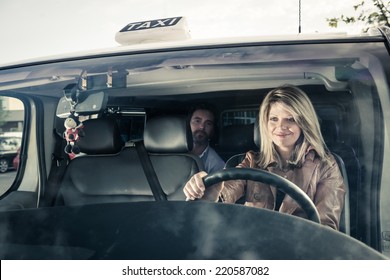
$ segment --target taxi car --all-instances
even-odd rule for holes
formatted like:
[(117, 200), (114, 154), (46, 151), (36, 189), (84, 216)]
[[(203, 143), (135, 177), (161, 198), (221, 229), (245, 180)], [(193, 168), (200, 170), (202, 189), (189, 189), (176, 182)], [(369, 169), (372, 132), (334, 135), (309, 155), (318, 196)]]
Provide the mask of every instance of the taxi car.
[[(15, 179), (0, 198), (0, 255), (2, 259), (387, 259), (390, 255), (390, 165), (390, 41), (390, 29), (382, 27), (360, 35), (337, 34), (242, 38), (200, 41), (188, 39), (186, 32), (177, 31), (181, 40), (164, 43), (164, 36), (154, 36), (155, 41), (142, 44), (133, 41), (115, 49), (45, 58), (0, 66), (0, 98), (14, 98), (23, 101), (25, 115), (19, 167)], [(256, 116), (263, 98), (270, 89), (285, 84), (295, 85), (303, 89), (312, 101), (321, 122), (322, 133), (331, 152), (338, 156), (347, 189), (340, 231), (333, 230), (319, 224), (311, 204), (292, 185), (261, 171), (242, 174), (235, 167), (206, 176), (207, 184), (237, 178), (271, 182), (299, 201), (310, 219), (303, 219), (273, 211), (239, 205), (185, 200), (182, 188), (192, 175), (202, 169), (199, 159), (191, 153), (192, 138), (188, 131), (187, 114), (193, 103), (211, 103), (218, 113), (217, 132), (211, 144), (226, 162), (234, 155), (258, 148), (254, 140)], [(120, 32), (134, 32), (156, 28), (174, 28), (181, 19), (172, 18), (129, 25)]]
[(16, 136), (9, 135), (5, 133), (1, 134), (0, 135), (0, 173), (4, 173), (10, 169), (14, 168), (13, 161), (16, 156), (17, 156), (18, 150), (19, 147), (21, 142), (21, 138)]

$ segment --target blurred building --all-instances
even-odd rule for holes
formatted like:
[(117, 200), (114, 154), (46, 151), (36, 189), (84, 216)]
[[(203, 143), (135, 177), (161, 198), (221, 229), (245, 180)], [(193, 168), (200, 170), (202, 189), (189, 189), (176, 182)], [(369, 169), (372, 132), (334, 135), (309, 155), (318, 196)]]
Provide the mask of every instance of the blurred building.
[(0, 103), (2, 108), (0, 108), (0, 132), (23, 132), (24, 112), (24, 108), (23, 103), (19, 100), (15, 98), (9, 97), (2, 97)]

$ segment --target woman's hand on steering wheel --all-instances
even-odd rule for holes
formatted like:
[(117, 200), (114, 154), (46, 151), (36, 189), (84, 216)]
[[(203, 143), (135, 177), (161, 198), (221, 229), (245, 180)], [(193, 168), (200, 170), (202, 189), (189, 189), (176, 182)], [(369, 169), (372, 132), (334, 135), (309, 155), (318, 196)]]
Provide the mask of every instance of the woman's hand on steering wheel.
[(222, 183), (211, 185), (206, 186), (203, 179), (209, 176), (206, 172), (202, 171), (192, 176), (190, 180), (186, 184), (183, 190), (186, 197), (186, 201), (191, 201), (199, 199), (217, 202), (219, 198), (220, 193), (223, 187)]
[(204, 177), (207, 176), (207, 173), (203, 171), (200, 172), (192, 176), (190, 180), (188, 181), (184, 187), (183, 192), (184, 192), (186, 197), (186, 201), (188, 201), (202, 198), (206, 189), (203, 180)]

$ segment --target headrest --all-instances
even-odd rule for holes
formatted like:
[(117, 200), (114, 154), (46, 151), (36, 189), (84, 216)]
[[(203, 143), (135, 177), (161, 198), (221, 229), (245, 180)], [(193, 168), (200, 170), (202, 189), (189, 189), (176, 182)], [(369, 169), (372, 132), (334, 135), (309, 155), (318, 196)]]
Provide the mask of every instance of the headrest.
[(79, 138), (77, 144), (82, 152), (88, 154), (112, 154), (116, 153), (120, 151), (123, 145), (120, 136), (118, 125), (114, 119), (90, 119), (83, 122), (84, 127), (83, 128), (85, 136)]
[(321, 123), (321, 130), (324, 140), (326, 144), (330, 145), (336, 142), (338, 142), (339, 138), (339, 130), (337, 125), (335, 121), (331, 120), (321, 120), (320, 125)]
[(259, 121), (259, 117), (257, 116), (255, 120), (255, 122), (253, 128), (254, 128), (253, 131), (253, 140), (256, 146), (259, 147), (260, 147), (260, 132)]
[(186, 116), (159, 116), (147, 121), (144, 131), (144, 144), (147, 151), (154, 153), (185, 153), (191, 151), (193, 143), (191, 130), (187, 121)]
[(229, 125), (222, 128), (220, 134), (219, 149), (227, 151), (237, 151), (246, 152), (255, 148), (255, 144), (253, 140), (254, 124), (245, 124), (241, 125)]

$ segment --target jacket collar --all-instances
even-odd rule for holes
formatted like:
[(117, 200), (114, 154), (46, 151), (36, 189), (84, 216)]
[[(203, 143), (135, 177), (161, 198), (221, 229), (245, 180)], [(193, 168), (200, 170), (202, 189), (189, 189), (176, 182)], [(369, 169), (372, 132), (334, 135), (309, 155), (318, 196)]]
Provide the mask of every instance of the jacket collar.
[[(304, 161), (305, 163), (308, 159), (310, 161), (314, 161), (316, 155), (316, 151), (314, 147), (311, 146), (310, 145), (306, 151)], [(270, 167), (275, 167), (277, 164), (277, 159), (273, 157), (271, 162), (268, 164), (267, 168)]]

